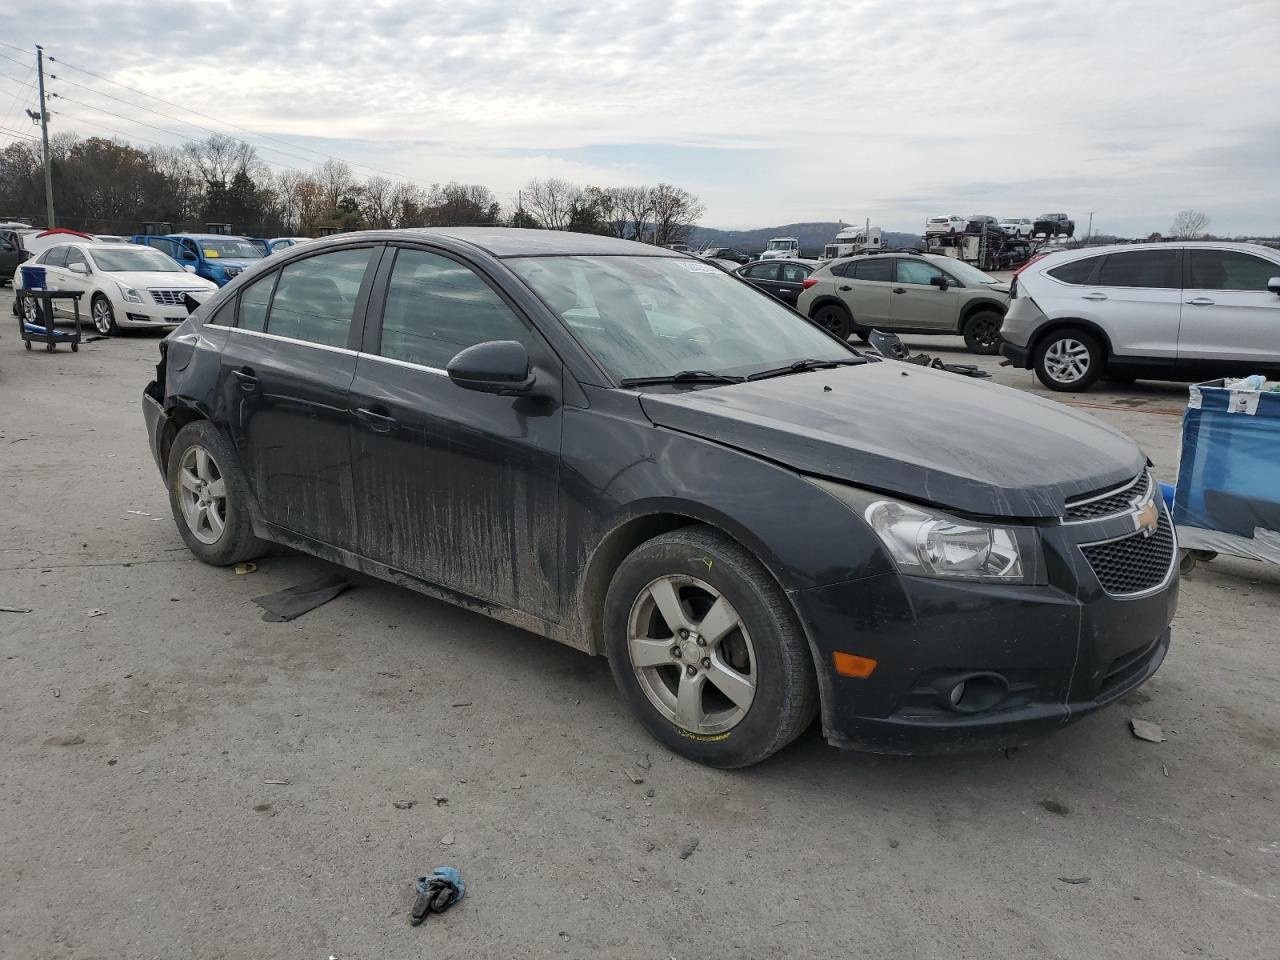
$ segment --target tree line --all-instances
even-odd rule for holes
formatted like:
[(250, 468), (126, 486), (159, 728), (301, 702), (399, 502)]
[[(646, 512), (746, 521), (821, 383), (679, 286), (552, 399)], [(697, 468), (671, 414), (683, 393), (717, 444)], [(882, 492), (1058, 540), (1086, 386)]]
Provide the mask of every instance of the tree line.
[[(533, 179), (505, 205), (487, 186), (454, 182), (426, 186), (378, 175), (360, 179), (343, 159), (328, 159), (309, 170), (270, 168), (248, 143), (218, 134), (177, 147), (156, 146), (145, 150), (117, 140), (62, 133), (49, 141), (57, 225), (94, 233), (127, 234), (141, 232), (144, 222), (168, 222), (176, 229), (203, 230), (207, 223), (231, 223), (236, 233), (255, 236), (317, 236), (324, 227), (340, 231), (438, 226), (497, 225), (588, 232), (664, 245), (683, 241), (705, 209), (694, 195), (673, 185), (610, 187), (580, 186), (559, 178)], [(38, 143), (17, 141), (0, 150), (0, 220), (18, 216), (43, 224), (45, 204), (43, 167)]]

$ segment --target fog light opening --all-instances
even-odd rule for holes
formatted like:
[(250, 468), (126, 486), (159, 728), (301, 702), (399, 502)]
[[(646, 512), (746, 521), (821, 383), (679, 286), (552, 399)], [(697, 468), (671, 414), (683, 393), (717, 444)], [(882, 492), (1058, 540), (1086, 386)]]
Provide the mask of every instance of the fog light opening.
[(941, 699), (945, 707), (955, 712), (973, 714), (992, 709), (1003, 701), (1008, 691), (1008, 684), (1004, 677), (995, 673), (977, 673), (951, 678), (942, 685)]

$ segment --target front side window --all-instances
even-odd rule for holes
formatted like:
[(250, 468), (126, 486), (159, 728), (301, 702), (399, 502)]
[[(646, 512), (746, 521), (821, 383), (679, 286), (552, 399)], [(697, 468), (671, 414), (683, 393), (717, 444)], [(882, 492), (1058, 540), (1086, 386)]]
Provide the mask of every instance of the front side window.
[(82, 264), (87, 267), (88, 263), (83, 253), (79, 248), (73, 247), (69, 247), (67, 251), (66, 264), (69, 267), (74, 264)]
[(1233, 251), (1213, 250), (1190, 250), (1188, 287), (1193, 289), (1254, 291), (1266, 291), (1271, 278), (1280, 276), (1280, 264), (1257, 256)]
[(283, 268), (271, 305), (267, 328), (267, 333), (320, 345), (343, 347), (347, 345), (356, 300), (373, 248), (366, 247), (323, 254), (296, 261)]
[(845, 276), (852, 276), (855, 280), (887, 282), (892, 280), (893, 266), (892, 259), (870, 259), (852, 262), (853, 270), (846, 269)]
[(497, 340), (516, 340), (531, 348), (533, 341), (531, 331), (506, 303), (479, 275), (462, 263), (426, 250), (402, 249), (397, 254), (388, 287), (383, 317), (380, 351), (382, 356), (441, 369), (461, 350), (479, 343)]
[(1163, 288), (1180, 288), (1177, 272), (1179, 252), (1175, 249), (1167, 250), (1149, 250), (1117, 253), (1107, 256), (1100, 269), (1096, 285), (1118, 287)]
[(929, 285), (933, 279), (944, 275), (940, 269), (926, 262), (910, 259), (898, 259), (897, 264), (897, 282), (916, 285)]
[(1088, 284), (1101, 258), (1094, 256), (1071, 262), (1047, 271), (1047, 275), (1061, 282), (1074, 285), (1083, 285)]
[(639, 256), (584, 257), (564, 256), (517, 258), (507, 262), (615, 378), (663, 377), (690, 370), (724, 374), (744, 374), (802, 359), (849, 359), (852, 351), (796, 315), (773, 298), (738, 282), (713, 266), (675, 258)]
[(749, 279), (771, 281), (777, 279), (778, 275), (779, 266), (777, 262), (768, 262), (755, 264), (747, 268), (744, 273)]

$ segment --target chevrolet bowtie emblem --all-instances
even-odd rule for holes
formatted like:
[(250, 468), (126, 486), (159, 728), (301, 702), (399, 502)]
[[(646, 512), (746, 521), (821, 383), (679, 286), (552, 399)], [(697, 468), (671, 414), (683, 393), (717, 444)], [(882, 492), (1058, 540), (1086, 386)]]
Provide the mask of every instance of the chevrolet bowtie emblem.
[(1154, 500), (1149, 500), (1138, 506), (1133, 516), (1136, 528), (1145, 537), (1149, 537), (1157, 531), (1159, 524), (1159, 513)]

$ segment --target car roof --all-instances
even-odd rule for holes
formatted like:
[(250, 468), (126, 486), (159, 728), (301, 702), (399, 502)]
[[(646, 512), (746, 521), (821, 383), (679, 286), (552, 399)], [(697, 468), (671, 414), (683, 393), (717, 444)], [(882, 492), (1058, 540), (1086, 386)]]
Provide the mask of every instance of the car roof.
[(1261, 244), (1222, 240), (1217, 241), (1197, 240), (1174, 241), (1100, 245), (1051, 251), (1033, 263), (1030, 267), (1038, 272), (1077, 260), (1114, 253), (1159, 250), (1206, 249), (1232, 250), (1262, 255), (1273, 260), (1280, 259), (1280, 250)]
[(444, 237), (465, 242), (499, 258), (536, 256), (611, 255), (665, 257), (682, 256), (677, 251), (638, 242), (591, 234), (520, 228), (488, 227), (432, 227), (370, 232), (383, 236), (395, 236)]

